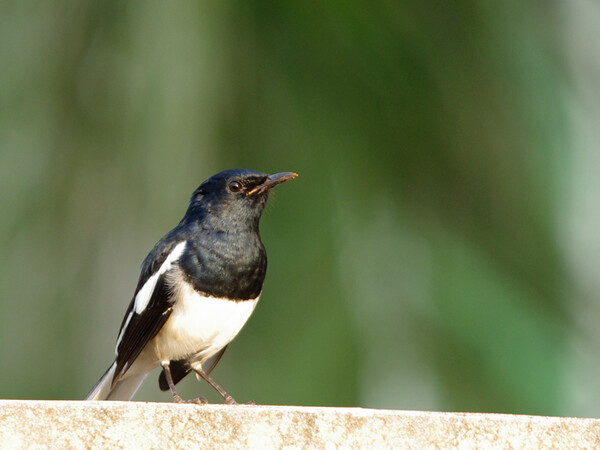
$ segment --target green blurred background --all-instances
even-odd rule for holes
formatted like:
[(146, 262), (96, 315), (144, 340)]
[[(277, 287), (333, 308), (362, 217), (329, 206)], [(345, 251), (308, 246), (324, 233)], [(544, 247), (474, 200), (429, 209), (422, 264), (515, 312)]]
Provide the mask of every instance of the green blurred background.
[[(179, 221), (196, 186), (216, 171), (244, 166), (267, 172), (296, 171), (301, 177), (277, 190), (262, 221), (262, 234), (269, 253), (269, 270), (260, 305), (213, 375), (238, 400), (262, 403), (600, 416), (600, 152), (600, 8), (596, 2), (361, 1), (82, 2), (61, 0), (52, 2), (1, 2), (0, 13), (0, 398), (74, 399), (83, 397), (111, 362), (118, 328), (137, 281), (141, 261), (159, 238)], [(210, 387), (189, 377), (181, 384), (183, 397), (202, 395), (218, 402)], [(157, 389), (157, 373), (148, 378), (135, 399), (171, 401)]]

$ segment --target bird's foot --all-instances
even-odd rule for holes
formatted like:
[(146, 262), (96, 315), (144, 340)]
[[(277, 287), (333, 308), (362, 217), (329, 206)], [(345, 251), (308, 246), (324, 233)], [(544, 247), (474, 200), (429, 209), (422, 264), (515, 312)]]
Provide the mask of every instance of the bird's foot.
[(183, 399), (177, 394), (173, 394), (172, 397), (174, 402), (177, 403), (185, 403), (187, 402)]
[(195, 398), (187, 400), (185, 400), (178, 395), (177, 394), (173, 396), (173, 400), (175, 403), (182, 404), (196, 404), (201, 405), (208, 404), (208, 402), (206, 398), (202, 397)]
[(224, 396), (225, 402), (225, 404), (230, 405), (238, 405), (238, 404), (231, 396), (227, 394), (228, 395)]
[[(230, 396), (227, 398), (225, 398), (225, 404), (232, 405), (240, 405)], [(257, 405), (255, 401), (252, 400), (241, 404), (242, 405)]]

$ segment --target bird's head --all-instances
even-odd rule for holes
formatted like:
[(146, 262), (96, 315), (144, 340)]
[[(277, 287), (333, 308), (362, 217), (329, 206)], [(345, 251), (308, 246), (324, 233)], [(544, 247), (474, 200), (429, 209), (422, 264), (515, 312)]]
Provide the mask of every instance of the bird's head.
[(231, 169), (216, 174), (205, 181), (193, 193), (190, 204), (190, 211), (200, 209), (223, 220), (243, 222), (247, 220), (258, 223), (263, 211), (271, 189), (279, 184), (297, 177), (297, 173), (285, 172), (269, 175), (250, 169)]

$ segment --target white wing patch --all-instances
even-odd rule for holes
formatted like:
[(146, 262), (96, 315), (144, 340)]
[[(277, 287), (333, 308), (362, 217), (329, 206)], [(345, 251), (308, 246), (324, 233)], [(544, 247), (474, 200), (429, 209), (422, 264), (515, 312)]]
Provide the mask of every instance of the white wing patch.
[(120, 344), (124, 334), (124, 332), (127, 328), (133, 316), (133, 311), (130, 311), (128, 315), (119, 334), (116, 345), (115, 350), (115, 355), (118, 355), (118, 348)]
[(125, 332), (132, 318), (134, 313), (141, 314), (147, 306), (154, 290), (159, 277), (166, 272), (171, 269), (173, 263), (178, 260), (185, 249), (187, 241), (183, 241), (177, 244), (165, 260), (157, 272), (152, 275), (138, 292), (135, 298), (133, 311), (129, 313), (118, 337), (115, 352), (116, 353)]
[(175, 247), (165, 260), (158, 271), (152, 275), (138, 292), (135, 298), (134, 309), (135, 313), (141, 314), (147, 306), (154, 290), (159, 277), (166, 272), (171, 269), (173, 262), (177, 261), (185, 249), (187, 241), (182, 241)]

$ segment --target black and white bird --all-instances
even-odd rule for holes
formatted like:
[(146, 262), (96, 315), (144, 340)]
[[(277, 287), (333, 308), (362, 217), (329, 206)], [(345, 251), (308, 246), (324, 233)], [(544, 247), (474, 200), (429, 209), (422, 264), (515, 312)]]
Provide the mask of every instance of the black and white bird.
[(122, 322), (116, 345), (116, 359), (87, 396), (85, 400), (130, 400), (146, 377), (154, 368), (163, 367), (158, 381), (162, 390), (170, 390), (175, 402), (183, 402), (174, 386), (191, 371), (214, 387), (229, 404), (235, 404), (235, 400), (213, 381), (209, 375), (222, 356), (228, 345), (241, 329), (252, 313), (260, 297), (266, 272), (267, 260), (266, 252), (259, 233), (259, 222), (272, 187), (297, 177), (296, 173), (286, 172), (269, 175), (249, 169), (234, 169), (218, 173), (201, 184), (193, 193), (186, 214), (178, 225), (158, 242), (143, 262), (141, 273), (134, 295)]

